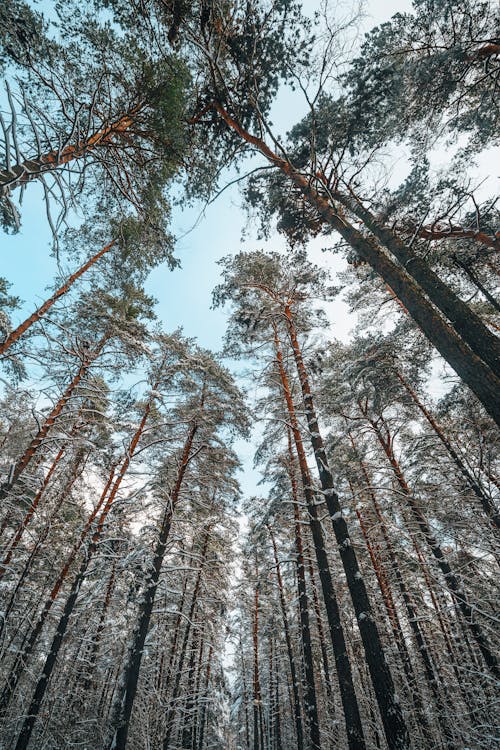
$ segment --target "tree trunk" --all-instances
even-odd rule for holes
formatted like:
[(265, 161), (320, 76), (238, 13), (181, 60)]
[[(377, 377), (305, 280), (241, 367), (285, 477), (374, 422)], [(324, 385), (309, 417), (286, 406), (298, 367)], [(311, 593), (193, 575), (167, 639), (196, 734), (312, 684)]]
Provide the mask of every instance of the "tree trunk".
[(349, 659), (336, 596), (331, 575), (322, 527), (319, 516), (311, 478), (293, 401), (290, 385), (284, 365), (276, 327), (274, 333), (276, 355), (284, 397), (287, 409), (299, 464), (304, 496), (308, 507), (309, 519), (318, 568), (337, 671), (346, 727), (349, 750), (366, 750), (364, 736), (359, 707), (354, 687), (351, 665)]
[(463, 262), (455, 255), (452, 255), (454, 263), (464, 271), (471, 281), (483, 295), (496, 311), (500, 313), (500, 304), (496, 299), (484, 286), (477, 277), (471, 268), (467, 264)]
[(400, 705), (397, 699), (391, 674), (386, 660), (377, 626), (372, 613), (367, 591), (341, 507), (339, 497), (335, 491), (333, 478), (320, 432), (307, 372), (300, 348), (290, 307), (286, 305), (285, 312), (291, 344), (299, 378), (311, 441), (322, 489), (330, 516), (348, 586), (355, 612), (368, 666), (388, 744), (392, 748), (409, 748), (409, 736)]
[(438, 424), (432, 415), (420, 400), (416, 393), (403, 376), (398, 370), (394, 370), (396, 376), (402, 384), (416, 405), (422, 413), (449, 454), (453, 461), (467, 481), (468, 484), (478, 498), (481, 505), (484, 511), (495, 528), (500, 528), (500, 514), (497, 510), (491, 498), (487, 496), (479, 483), (470, 472), (444, 433), (443, 429)]
[(197, 750), (204, 750), (204, 742), (206, 727), (206, 717), (209, 695), (209, 691), (211, 668), (213, 652), (213, 645), (210, 644), (207, 662), (204, 693), (204, 698), (201, 705), (201, 709), (199, 727), (200, 725), (199, 740), (197, 746)]
[(256, 579), (254, 598), (254, 615), (252, 631), (253, 655), (253, 750), (263, 750), (263, 744), (262, 719), (261, 715), (262, 711), (262, 698), (260, 684), (258, 649), (258, 631), (259, 609), (259, 583)]
[(41, 319), (57, 300), (67, 293), (78, 278), (79, 278), (113, 247), (116, 241), (113, 239), (109, 244), (105, 246), (69, 277), (65, 283), (28, 318), (9, 334), (0, 346), (0, 355), (4, 355), (7, 350), (37, 321)]
[(401, 468), (394, 454), (390, 440), (382, 435), (379, 425), (380, 419), (376, 422), (364, 414), (372, 428), (392, 468), (403, 495), (406, 497), (418, 527), (430, 548), (444, 577), (448, 588), (458, 604), (472, 635), (476, 642), (486, 664), (494, 676), (500, 677), (500, 672), (496, 657), (492, 650), (488, 640), (474, 617), (473, 609), (469, 603), (465, 592), (451, 568), (444, 554), (440, 545), (432, 532), (425, 516), (405, 479)]
[[(93, 522), (103, 504), (113, 479), (115, 466), (111, 470), (110, 475), (96, 507), (92, 512), (72, 549), (55, 582), (26, 644), (19, 652), (7, 679), (0, 698), (0, 709), (4, 709), (8, 706), (17, 686), (20, 677), (25, 667), (25, 663), (31, 654), (43, 629), (44, 625), (53, 605), (57, 598), (73, 563), (81, 547), (91, 528)], [(111, 505), (108, 500), (101, 517), (103, 524)]]
[(336, 230), (343, 238), (373, 269), (395, 292), (419, 327), (442, 356), (476, 395), (493, 419), (500, 425), (500, 380), (461, 338), (452, 327), (441, 317), (420, 288), (403, 268), (398, 266), (372, 241), (368, 239), (337, 213), (330, 203), (311, 186), (310, 180), (295, 169), (290, 162), (277, 155), (260, 139), (250, 134), (235, 121), (219, 103), (215, 102), (212, 106), (220, 115), (227, 125), (245, 141), (258, 149), (268, 161), (283, 172), (298, 188), (312, 207), (317, 211), (324, 221)]
[(115, 136), (118, 136), (130, 129), (134, 122), (134, 119), (144, 107), (144, 103), (139, 103), (130, 109), (128, 113), (122, 115), (115, 120), (84, 140), (79, 141), (75, 146), (67, 145), (61, 149), (52, 151), (14, 166), (10, 170), (0, 171), (0, 196), (26, 184), (44, 174), (59, 168), (90, 153), (94, 150), (112, 143)]
[(41, 705), (67, 629), (70, 617), (74, 609), (80, 588), (84, 580), (91, 556), (91, 551), (89, 547), (88, 555), (84, 557), (77, 575), (74, 581), (53, 639), (39, 679), (32, 697), (30, 705), (14, 750), (26, 750), (28, 746), (34, 726), (39, 714)]
[(445, 315), (462, 338), (476, 355), (491, 368), (493, 373), (498, 373), (500, 366), (500, 343), (497, 337), (488, 330), (481, 320), (440, 278), (429, 266), (424, 259), (413, 253), (410, 248), (391, 231), (378, 222), (371, 212), (358, 201), (335, 192), (334, 197), (363, 222), (366, 227), (384, 247), (394, 255), (406, 271), (423, 290), (434, 305)]
[(278, 557), (275, 539), (270, 526), (268, 527), (273, 549), (278, 586), (278, 590), (283, 621), (285, 639), (289, 662), (292, 686), (293, 706), (297, 744), (297, 750), (303, 750), (304, 746), (302, 720), (300, 699), (298, 687), (298, 678), (292, 644), (286, 608), (280, 564)]
[(5, 499), (10, 491), (12, 490), (31, 461), (60, 414), (70, 399), (74, 391), (82, 379), (87, 373), (91, 365), (99, 355), (108, 339), (107, 335), (99, 342), (93, 352), (88, 353), (83, 356), (81, 366), (59, 400), (53, 408), (40, 429), (22, 456), (16, 464), (13, 473), (0, 489), (0, 500)]
[[(169, 750), (170, 743), (175, 715), (175, 703), (179, 695), (183, 668), (194, 615), (198, 601), (198, 596), (201, 583), (203, 570), (206, 559), (208, 549), (210, 526), (206, 533), (200, 557), (200, 565), (192, 595), (190, 607), (187, 618), (184, 636), (181, 646), (179, 659), (172, 694), (170, 698), (170, 707), (167, 713), (166, 722), (166, 730), (164, 739), (162, 744), (163, 750)], [(115, 750), (114, 746), (109, 750)]]
[(303, 688), (304, 692), (304, 701), (311, 746), (314, 750), (321, 747), (318, 711), (315, 682), (313, 651), (310, 626), (306, 585), (304, 553), (298, 504), (298, 495), (293, 466), (293, 457), (291, 437), (288, 429), (290, 469), (290, 477), (292, 484), (292, 493), (294, 513), (294, 531), (295, 537), (297, 581), (299, 613), (301, 628), (302, 654), (303, 652), (305, 684)]
[(334, 708), (333, 694), (330, 676), (330, 670), (327, 651), (320, 606), (315, 579), (314, 567), (307, 546), (305, 549), (305, 557), (308, 561), (308, 571), (311, 584), (311, 589), (313, 597), (313, 605), (314, 609), (322, 659), (324, 677), (327, 697), (330, 704), (330, 710), (333, 714)]
[[(430, 733), (430, 727), (425, 712), (422, 696), (419, 689), (399, 618), (388, 580), (381, 564), (376, 555), (370, 540), (364, 519), (358, 507), (355, 509), (370, 557), (375, 572), (395, 641), (401, 660), (412, 702), (415, 707), (417, 715), (417, 726), (421, 728), (426, 748), (434, 746), (435, 740)], [(449, 735), (445, 720), (446, 713), (435, 682), (431, 679), (430, 684), (441, 719), (445, 724), (444, 728), (447, 741), (446, 746), (449, 750), (453, 750), (455, 746), (449, 743)], [(354, 497), (354, 489), (349, 481), (351, 491)]]
[(129, 651), (123, 671), (119, 697), (117, 703), (117, 711), (111, 722), (112, 738), (108, 745), (109, 750), (124, 750), (126, 745), (130, 719), (136, 694), (144, 646), (149, 628), (155, 597), (172, 522), (173, 513), (177, 503), (189, 461), (193, 441), (198, 428), (194, 423), (188, 433), (183, 449), (179, 468), (175, 484), (164, 512), (159, 535), (144, 592), (139, 608), (138, 618), (135, 626)]
[(45, 491), (55, 470), (65, 451), (67, 445), (63, 445), (60, 449), (45, 477), (39, 490), (35, 496), (23, 520), (19, 525), (14, 537), (10, 540), (8, 550), (0, 566), (0, 579), (2, 578), (6, 570), (7, 565), (9, 564), (16, 549), (23, 536), (25, 530), (32, 518)]

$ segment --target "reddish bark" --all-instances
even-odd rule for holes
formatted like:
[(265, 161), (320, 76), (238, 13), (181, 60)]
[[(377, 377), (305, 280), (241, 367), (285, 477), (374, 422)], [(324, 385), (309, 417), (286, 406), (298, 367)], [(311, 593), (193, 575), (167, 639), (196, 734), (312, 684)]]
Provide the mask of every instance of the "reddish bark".
[(32, 325), (43, 317), (46, 313), (55, 303), (59, 299), (68, 292), (76, 280), (82, 276), (89, 269), (114, 246), (116, 240), (112, 240), (109, 244), (105, 246), (74, 273), (70, 276), (64, 284), (29, 317), (7, 336), (3, 343), (0, 346), (0, 355), (4, 354)]
[(20, 524), (14, 536), (10, 542), (8, 550), (0, 566), (0, 579), (2, 578), (11, 559), (17, 547), (23, 536), (25, 530), (32, 518), (56, 468), (65, 451), (66, 447), (64, 444), (60, 449), (47, 473), (39, 490), (35, 496), (24, 518)]
[(16, 464), (13, 472), (6, 483), (0, 489), (0, 500), (4, 499), (19, 480), (22, 474), (28, 466), (63, 410), (69, 401), (75, 390), (81, 381), (86, 375), (90, 367), (103, 350), (104, 346), (109, 337), (103, 337), (92, 352), (85, 353), (82, 357), (82, 362), (75, 376), (53, 408), (35, 437), (33, 438), (28, 447)]
[(30, 159), (23, 163), (15, 165), (12, 169), (0, 172), (0, 194), (7, 190), (11, 191), (27, 183), (45, 173), (52, 171), (84, 156), (99, 148), (106, 147), (113, 143), (114, 139), (127, 132), (134, 123), (135, 119), (144, 107), (144, 103), (141, 102), (132, 107), (128, 113), (123, 114), (112, 122), (76, 144), (66, 146), (60, 150), (53, 150), (34, 159)]

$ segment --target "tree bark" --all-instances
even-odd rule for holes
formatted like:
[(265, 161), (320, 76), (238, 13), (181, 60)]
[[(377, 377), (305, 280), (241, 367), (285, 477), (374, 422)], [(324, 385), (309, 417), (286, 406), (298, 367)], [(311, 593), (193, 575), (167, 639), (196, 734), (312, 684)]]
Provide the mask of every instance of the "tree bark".
[(7, 566), (10, 562), (15, 551), (23, 536), (25, 531), (33, 516), (54, 472), (66, 449), (66, 445), (63, 445), (60, 449), (50, 467), (45, 477), (39, 490), (35, 496), (23, 520), (19, 525), (14, 537), (10, 540), (8, 550), (0, 566), (0, 580), (3, 576)]
[(173, 516), (188, 465), (193, 441), (198, 428), (195, 422), (191, 427), (186, 438), (183, 449), (176, 481), (163, 515), (159, 536), (155, 549), (152, 563), (146, 583), (131, 644), (124, 668), (120, 688), (120, 694), (117, 701), (117, 711), (111, 722), (112, 739), (108, 744), (109, 750), (124, 750), (126, 745), (131, 715), (136, 694), (142, 658), (157, 589)]
[(91, 365), (99, 355), (108, 339), (105, 335), (97, 345), (93, 352), (88, 353), (83, 356), (81, 365), (73, 379), (51, 411), (44, 423), (22, 456), (16, 464), (13, 473), (0, 489), (0, 501), (6, 498), (9, 493), (19, 480), (22, 474), (30, 463), (40, 446), (71, 397), (80, 382), (86, 375)]
[(414, 254), (408, 246), (395, 234), (380, 223), (375, 216), (358, 201), (336, 192), (334, 197), (363, 222), (365, 226), (389, 252), (393, 254), (406, 271), (423, 290), (434, 305), (445, 315), (462, 338), (476, 355), (491, 368), (493, 373), (500, 372), (500, 343), (497, 337), (488, 330), (480, 318), (440, 278), (430, 267), (424, 259)]
[(402, 384), (418, 408), (424, 416), (456, 465), (477, 497), (485, 513), (488, 517), (492, 525), (496, 528), (500, 528), (500, 514), (496, 508), (491, 498), (487, 496), (483, 489), (479, 483), (470, 472), (445, 434), (443, 430), (429, 411), (420, 400), (414, 389), (410, 385), (399, 371), (395, 368), (394, 372), (396, 376)]
[(298, 677), (295, 662), (285, 601), (281, 571), (275, 539), (270, 527), (268, 526), (270, 537), (272, 542), (276, 573), (278, 585), (278, 590), (283, 621), (285, 639), (290, 668), (292, 686), (293, 706), (297, 745), (297, 750), (303, 750), (304, 746), (302, 720), (300, 698), (298, 687)]
[(115, 137), (121, 135), (131, 128), (136, 117), (144, 107), (144, 103), (141, 102), (130, 109), (128, 113), (123, 114), (112, 122), (94, 133), (84, 140), (79, 141), (76, 145), (68, 145), (59, 150), (53, 150), (45, 154), (16, 165), (9, 170), (0, 171), (0, 195), (4, 195), (12, 190), (22, 186), (48, 172), (53, 171), (73, 161), (83, 157), (100, 147), (105, 147), (111, 143)]
[(30, 316), (14, 330), (9, 334), (0, 346), (0, 356), (5, 354), (8, 349), (35, 323), (42, 318), (55, 303), (59, 299), (69, 291), (74, 283), (102, 257), (113, 247), (116, 241), (113, 239), (110, 243), (105, 246), (74, 273), (70, 276), (64, 284)]
[(359, 707), (354, 687), (351, 665), (349, 659), (336, 596), (331, 574), (322, 527), (319, 518), (315, 495), (293, 401), (289, 380), (284, 365), (276, 327), (274, 327), (274, 336), (276, 355), (284, 397), (288, 413), (299, 465), (304, 495), (308, 509), (311, 530), (330, 633), (337, 671), (346, 727), (349, 750), (366, 750), (364, 736)]
[(343, 516), (339, 497), (335, 491), (333, 478), (320, 432), (308, 376), (298, 341), (292, 313), (288, 304), (285, 311), (289, 335), (301, 387), (306, 417), (322, 490), (330, 516), (348, 586), (355, 612), (368, 666), (388, 744), (392, 748), (408, 748), (410, 743), (408, 732), (384, 652), (380, 636), (372, 611), (366, 587), (351, 540), (347, 524)]
[(182, 672), (193, 620), (198, 602), (199, 591), (201, 584), (203, 570), (206, 559), (208, 549), (210, 526), (206, 533), (200, 556), (200, 565), (191, 598), (191, 602), (186, 623), (183, 640), (181, 646), (179, 659), (172, 694), (170, 698), (170, 707), (167, 712), (166, 723), (166, 730), (162, 745), (163, 750), (169, 750), (170, 742), (172, 734), (175, 714), (175, 703), (179, 695), (181, 682)]

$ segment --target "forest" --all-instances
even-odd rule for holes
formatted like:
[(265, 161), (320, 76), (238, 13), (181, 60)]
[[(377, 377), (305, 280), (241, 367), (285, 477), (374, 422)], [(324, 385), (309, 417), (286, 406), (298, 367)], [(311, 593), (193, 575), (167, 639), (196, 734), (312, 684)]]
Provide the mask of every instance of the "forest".
[(3, 0), (0, 4), (0, 498), (0, 750), (492, 750), (498, 747), (499, 619), (500, 230), (497, 185), (500, 160), (500, 5), (487, 0), (268, 0)]

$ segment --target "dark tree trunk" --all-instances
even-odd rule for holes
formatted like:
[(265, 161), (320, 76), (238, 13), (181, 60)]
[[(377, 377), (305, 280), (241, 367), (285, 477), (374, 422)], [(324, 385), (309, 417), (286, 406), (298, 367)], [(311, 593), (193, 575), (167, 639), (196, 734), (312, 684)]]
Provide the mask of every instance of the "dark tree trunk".
[(122, 677), (120, 693), (116, 713), (111, 722), (112, 737), (107, 747), (114, 750), (123, 750), (126, 746), (130, 720), (136, 693), (144, 647), (149, 627), (157, 588), (171, 526), (173, 513), (178, 500), (183, 481), (190, 457), (192, 445), (198, 426), (194, 424), (189, 431), (184, 445), (176, 482), (169, 499), (169, 503), (164, 512), (159, 536), (155, 549), (152, 563), (139, 609), (137, 620)]
[(439, 544), (430, 527), (426, 518), (410, 488), (397, 461), (386, 428), (387, 438), (383, 435), (380, 426), (381, 419), (377, 421), (367, 418), (393, 470), (394, 475), (403, 494), (407, 500), (418, 527), (429, 547), (443, 575), (449, 590), (456, 600), (471, 633), (474, 638), (486, 664), (495, 677), (500, 677), (500, 671), (498, 667), (497, 659), (488, 641), (481, 628), (475, 619), (473, 611), (466, 594), (456, 575), (452, 570)]
[[(206, 727), (206, 721), (207, 707), (209, 699), (209, 691), (211, 668), (213, 652), (213, 646), (210, 644), (207, 662), (204, 692), (204, 696), (201, 707), (199, 726), (200, 727), (198, 744), (197, 745), (197, 750), (204, 750), (204, 742)], [(247, 733), (247, 739), (248, 737), (248, 731)], [(248, 749), (248, 742), (247, 747)]]
[(322, 527), (319, 518), (315, 495), (293, 401), (289, 380), (283, 363), (283, 359), (276, 328), (275, 337), (276, 356), (285, 400), (298, 459), (304, 495), (307, 505), (311, 530), (330, 633), (337, 671), (346, 727), (349, 750), (365, 750), (366, 746), (358, 703), (354, 687), (352, 672), (340, 616), (339, 609), (331, 574)]
[(477, 497), (485, 513), (488, 517), (495, 528), (500, 528), (500, 515), (491, 498), (487, 496), (483, 489), (464, 463), (438, 423), (421, 401), (415, 391), (410, 385), (399, 371), (395, 369), (395, 374), (428, 422), (443, 445), (451, 458), (466, 480), (469, 486), (473, 491)]
[(423, 290), (434, 305), (445, 315), (462, 338), (476, 355), (491, 368), (492, 372), (498, 373), (500, 366), (500, 343), (497, 337), (489, 331), (481, 320), (440, 278), (429, 266), (424, 259), (413, 253), (410, 248), (389, 229), (385, 227), (358, 201), (336, 193), (334, 197), (363, 222), (365, 226), (377, 239), (388, 250), (396, 257), (408, 274)]
[(293, 701), (293, 711), (295, 723), (295, 728), (297, 744), (297, 750), (303, 750), (304, 746), (302, 720), (300, 698), (298, 687), (298, 677), (292, 645), (285, 601), (281, 571), (275, 539), (270, 527), (268, 527), (272, 543), (278, 584), (278, 589), (283, 621), (285, 640), (286, 644), (291, 676)]
[(208, 549), (210, 526), (206, 533), (200, 557), (200, 563), (195, 584), (191, 598), (191, 603), (186, 622), (183, 641), (182, 642), (180, 652), (172, 694), (170, 697), (170, 707), (167, 712), (166, 721), (166, 730), (164, 739), (162, 744), (163, 750), (168, 750), (173, 732), (175, 713), (175, 704), (180, 692), (182, 673), (184, 662), (186, 656), (189, 639), (191, 632), (191, 628), (198, 600), (198, 596), (201, 583), (203, 570), (206, 559)]
[(287, 304), (285, 311), (292, 348), (301, 387), (311, 442), (317, 466), (321, 486), (330, 516), (349, 590), (356, 615), (368, 666), (388, 744), (392, 748), (409, 748), (409, 736), (400, 705), (397, 699), (391, 673), (387, 664), (379, 632), (372, 612), (366, 587), (351, 540), (347, 524), (343, 516), (339, 497), (335, 491), (333, 478), (320, 432), (307, 372), (298, 341), (291, 310)]

